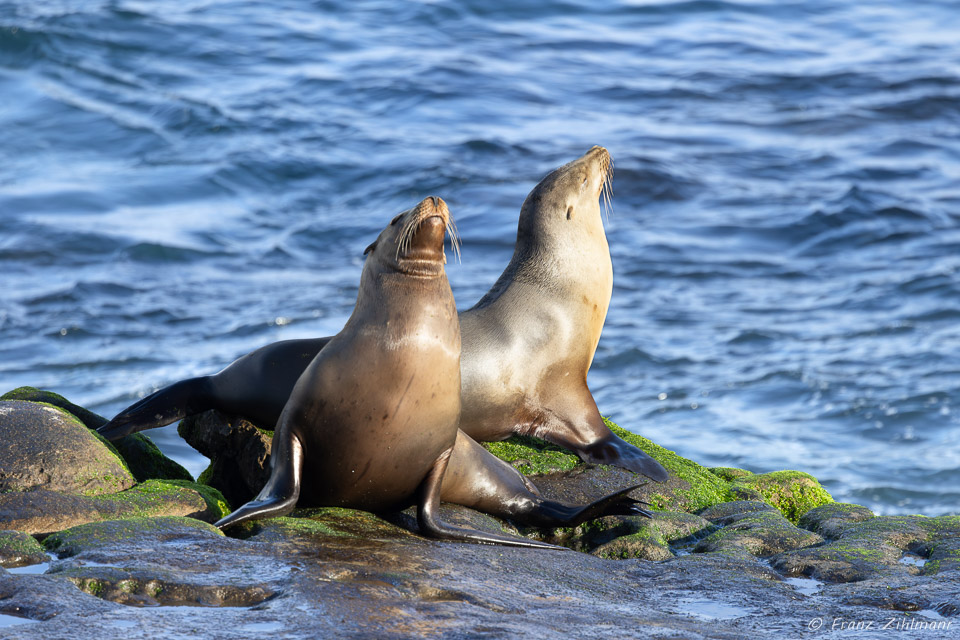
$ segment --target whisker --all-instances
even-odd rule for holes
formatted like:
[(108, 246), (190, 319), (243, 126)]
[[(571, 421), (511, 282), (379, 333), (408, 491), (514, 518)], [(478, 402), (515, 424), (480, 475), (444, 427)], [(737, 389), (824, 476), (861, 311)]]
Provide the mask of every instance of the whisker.
[(456, 224), (452, 216), (453, 215), (448, 215), (448, 219), (446, 227), (448, 233), (450, 237), (451, 247), (455, 254), (458, 263), (462, 264), (460, 247), (461, 241)]
[(604, 210), (606, 222), (609, 222), (609, 217), (612, 210), (612, 201), (613, 189), (612, 185), (613, 167), (613, 159), (608, 156), (608, 160), (604, 169), (604, 173), (602, 193), (604, 201)]

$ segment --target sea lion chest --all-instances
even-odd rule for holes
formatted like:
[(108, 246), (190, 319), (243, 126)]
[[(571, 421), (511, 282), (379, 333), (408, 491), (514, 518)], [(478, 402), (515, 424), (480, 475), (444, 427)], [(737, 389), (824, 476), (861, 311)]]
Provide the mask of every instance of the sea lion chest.
[(401, 508), (411, 503), (421, 482), (442, 452), (454, 444), (460, 415), (459, 329), (452, 301), (449, 309), (412, 319), (394, 317), (380, 323), (370, 323), (348, 336), (337, 336), (318, 356), (298, 383), (285, 412), (304, 449), (304, 470), (301, 503), (379, 510)]

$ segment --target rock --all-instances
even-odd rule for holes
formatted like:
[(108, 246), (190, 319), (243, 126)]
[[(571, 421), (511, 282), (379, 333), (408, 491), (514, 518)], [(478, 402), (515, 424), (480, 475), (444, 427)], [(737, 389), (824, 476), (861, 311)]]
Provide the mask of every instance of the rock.
[(106, 444), (72, 415), (61, 409), (49, 405), (17, 400), (0, 401), (0, 431), (5, 435), (0, 441), (0, 494), (38, 489), (81, 494), (89, 496), (120, 491), (132, 487), (135, 479), (117, 454)]
[(711, 467), (707, 469), (715, 475), (728, 482), (731, 482), (739, 478), (750, 475), (754, 473), (743, 469), (728, 467)]
[(696, 553), (723, 551), (732, 546), (742, 547), (755, 557), (767, 557), (783, 551), (797, 549), (822, 543), (823, 539), (817, 534), (798, 528), (788, 521), (778, 510), (763, 502), (734, 502), (723, 506), (742, 505), (742, 511), (719, 514), (716, 509), (711, 515), (709, 508), (706, 516), (712, 523), (723, 526), (700, 541), (694, 549)]
[[(265, 634), (286, 637), (548, 637), (773, 638), (803, 634), (813, 620), (869, 620), (909, 609), (921, 622), (923, 610), (957, 616), (960, 591), (960, 517), (879, 519), (860, 507), (827, 504), (801, 512), (806, 490), (792, 491), (797, 475), (715, 473), (646, 445), (673, 474), (670, 486), (652, 485), (660, 499), (700, 513), (657, 512), (652, 519), (610, 516), (573, 528), (523, 533), (553, 538), (591, 554), (440, 542), (414, 535), (415, 517), (410, 511), (385, 518), (352, 509), (298, 509), (291, 516), (252, 522), (230, 529), (230, 539), (206, 523), (184, 517), (146, 517), (173, 513), (213, 520), (226, 513), (222, 496), (213, 489), (187, 482), (149, 481), (119, 493), (88, 496), (37, 489), (0, 495), (0, 528), (25, 528), (47, 536), (43, 544), (59, 556), (44, 575), (15, 575), (0, 569), (0, 609), (4, 640), (68, 637), (78, 640), (126, 640), (131, 637), (262, 638)], [(610, 467), (587, 467), (542, 443), (507, 442), (553, 496), (567, 490), (558, 478), (567, 476), (573, 494), (588, 499), (636, 481), (636, 476)], [(817, 575), (816, 560), (837, 561), (831, 552), (845, 552), (863, 559), (862, 589), (830, 582), (811, 595), (797, 591), (771, 565), (791, 575)], [(266, 470), (265, 433), (240, 427), (245, 436), (229, 447), (223, 443), (236, 435), (232, 427), (213, 439), (216, 423), (204, 426), (211, 449), (258, 452), (236, 469)], [(441, 517), (454, 524), (518, 535), (509, 525), (460, 506), (442, 505)], [(740, 492), (763, 500), (727, 502), (733, 496), (726, 478), (740, 484)], [(809, 529), (797, 529), (782, 513), (794, 514)], [(769, 564), (756, 558), (784, 548)], [(872, 552), (883, 556), (880, 568), (870, 565)], [(816, 530), (837, 538), (824, 543)], [(8, 616), (18, 616), (25, 622), (11, 625)]]
[(732, 517), (741, 514), (753, 512), (777, 511), (774, 507), (765, 502), (757, 500), (751, 501), (743, 500), (745, 501), (733, 501), (712, 505), (698, 512), (701, 517), (712, 522), (723, 522)]
[(51, 534), (44, 539), (43, 548), (55, 553), (61, 559), (115, 545), (123, 546), (125, 542), (131, 540), (136, 541), (146, 537), (160, 537), (167, 541), (199, 535), (203, 532), (217, 536), (223, 536), (221, 531), (208, 523), (188, 518), (167, 516), (154, 518), (136, 517), (85, 524), (73, 527)]
[(200, 481), (218, 489), (232, 505), (242, 505), (255, 497), (266, 483), (270, 476), (269, 461), (273, 432), (260, 429), (255, 425), (241, 418), (228, 418), (216, 411), (209, 411), (185, 419), (177, 426), (180, 436), (203, 455), (211, 460), (209, 467), (201, 474)]
[(633, 484), (646, 483), (632, 494), (635, 498), (645, 501), (654, 509), (666, 511), (695, 511), (709, 505), (730, 499), (727, 483), (703, 467), (607, 421), (609, 428), (618, 436), (640, 448), (659, 462), (669, 471), (670, 477), (663, 483), (655, 483), (640, 475), (617, 467), (584, 465), (574, 456), (535, 438), (515, 437), (500, 443), (483, 443), (488, 450), (509, 462), (525, 461), (517, 467), (529, 475), (534, 484), (548, 497), (575, 503), (586, 503)]
[[(224, 538), (216, 528), (196, 520), (166, 517), (162, 518), (137, 518), (82, 525), (50, 536), (44, 541), (47, 548), (68, 560), (54, 563), (47, 574), (67, 579), (87, 594), (122, 604), (141, 606), (158, 606), (250, 607), (275, 595), (278, 591), (269, 578), (269, 559), (252, 571), (251, 559), (229, 551), (236, 549), (238, 543)], [(255, 557), (257, 549), (246, 550)]]
[[(297, 512), (298, 517), (270, 519), (255, 523), (244, 540), (227, 538), (202, 523), (180, 518), (139, 519), (91, 524), (51, 536), (46, 543), (60, 555), (46, 575), (0, 575), (0, 611), (40, 621), (4, 627), (4, 639), (27, 640), (66, 637), (77, 640), (123, 640), (133, 637), (263, 638), (264, 634), (279, 637), (447, 637), (588, 638), (612, 636), (699, 639), (778, 638), (803, 634), (812, 618), (870, 619), (880, 614), (873, 606), (841, 604), (829, 599), (802, 599), (769, 568), (748, 554), (697, 553), (654, 563), (636, 560), (608, 560), (586, 554), (431, 541), (410, 534), (371, 515), (353, 511), (324, 509)], [(703, 524), (692, 517), (668, 518), (666, 527), (688, 532)], [(930, 597), (947, 596), (943, 590), (930, 590)]]
[(834, 539), (840, 537), (845, 529), (852, 525), (875, 517), (874, 513), (866, 507), (847, 503), (830, 503), (812, 509), (802, 516), (798, 522), (799, 526), (815, 532), (827, 538)]
[(809, 474), (790, 470), (742, 476), (734, 480), (730, 486), (730, 493), (742, 500), (762, 500), (776, 507), (787, 519), (796, 524), (802, 515), (811, 509), (834, 501), (829, 493)]
[[(920, 572), (925, 575), (932, 575), (947, 571), (957, 571), (960, 567), (960, 538), (956, 537), (938, 536), (934, 542), (929, 542), (915, 550), (918, 554), (927, 558)], [(960, 607), (960, 602), (955, 606)]]
[[(371, 513), (357, 510), (331, 507), (320, 508), (296, 509), (290, 516), (250, 522), (230, 530), (231, 535), (260, 542), (283, 542), (289, 544), (298, 544), (302, 543), (315, 546), (332, 538), (353, 538), (358, 540), (379, 541), (402, 540), (418, 538), (407, 527), (396, 524)], [(406, 517), (400, 517), (405, 524), (411, 524)], [(451, 512), (447, 511), (441, 515), (449, 516)], [(414, 520), (413, 529), (417, 528)]]
[(184, 481), (167, 481), (151, 480), (120, 493), (95, 496), (86, 496), (43, 490), (0, 494), (0, 528), (13, 529), (37, 535), (43, 535), (86, 523), (132, 516), (159, 516), (166, 515), (187, 516), (213, 522), (229, 513), (229, 508), (216, 490), (206, 486)]
[(893, 577), (918, 574), (925, 571), (915, 564), (901, 562), (908, 550), (918, 556), (931, 555), (939, 548), (941, 553), (926, 573), (935, 573), (941, 570), (937, 560), (948, 559), (948, 566), (952, 566), (953, 551), (960, 536), (960, 516), (944, 516), (933, 518), (918, 516), (877, 516), (858, 523), (851, 523), (844, 526), (838, 538), (821, 546), (782, 553), (772, 559), (773, 567), (787, 575), (803, 575), (830, 582), (856, 582), (878, 577)]
[(633, 517), (611, 517), (603, 518), (581, 525), (584, 530), (579, 543), (571, 548), (588, 551), (595, 556), (606, 558), (640, 558), (650, 560), (667, 560), (674, 556), (673, 547), (683, 547), (712, 532), (716, 527), (701, 517), (686, 513), (657, 512), (653, 518)]
[[(126, 462), (127, 467), (138, 483), (151, 479), (194, 480), (189, 472), (175, 461), (165, 456), (151, 440), (142, 434), (133, 434), (108, 445)], [(31, 387), (20, 387), (3, 395), (0, 400), (20, 400), (48, 404), (61, 408), (76, 417), (90, 430), (95, 430), (107, 422), (105, 418), (73, 403), (56, 393)]]
[(23, 532), (11, 530), (0, 530), (0, 567), (11, 568), (31, 565), (46, 562), (48, 558), (42, 546), (31, 536)]
[(58, 407), (73, 415), (83, 423), (88, 429), (96, 429), (106, 423), (105, 419), (97, 414), (90, 411), (71, 402), (62, 396), (53, 392), (26, 386), (17, 388), (0, 396), (0, 401), (17, 400), (46, 404)]

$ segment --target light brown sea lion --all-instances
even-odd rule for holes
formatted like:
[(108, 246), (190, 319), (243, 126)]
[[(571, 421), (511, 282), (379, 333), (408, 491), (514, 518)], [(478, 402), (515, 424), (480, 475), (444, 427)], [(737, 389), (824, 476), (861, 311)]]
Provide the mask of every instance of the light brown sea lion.
[(587, 374), (600, 338), (612, 291), (612, 264), (601, 217), (600, 196), (608, 196), (613, 163), (607, 150), (597, 145), (580, 158), (553, 171), (532, 190), (522, 205), (514, 256), (491, 290), (472, 308), (461, 313), (463, 406), (461, 429), (479, 441), (501, 440), (515, 433), (538, 437), (576, 452), (585, 462), (618, 465), (662, 482), (669, 476), (663, 467), (645, 453), (614, 435), (605, 425), (587, 384)]
[[(217, 523), (219, 527), (289, 513), (295, 506), (337, 506), (378, 512), (399, 510), (416, 503), (420, 531), (432, 537), (517, 546), (554, 548), (549, 544), (444, 525), (436, 515), (443, 491), (474, 501), (476, 508), (510, 499), (501, 489), (503, 462), (487, 466), (489, 454), (458, 431), (461, 406), (460, 383), (460, 329), (454, 301), (445, 272), (444, 236), (450, 222), (446, 205), (440, 198), (429, 198), (395, 218), (368, 249), (354, 312), (340, 333), (332, 337), (299, 378), (281, 414), (273, 437), (270, 479), (257, 497)], [(641, 512), (625, 494), (628, 489), (589, 506), (596, 514)], [(570, 516), (582, 515), (585, 510), (542, 499), (525, 486), (521, 490), (529, 511), (542, 512), (544, 504), (571, 509)], [(458, 439), (464, 454), (445, 483), (447, 469)], [(511, 469), (513, 479), (520, 475)]]
[[(462, 430), (478, 441), (502, 440), (516, 433), (539, 437), (576, 452), (585, 462), (617, 465), (663, 482), (668, 473), (644, 452), (614, 435), (604, 424), (585, 379), (596, 349), (612, 292), (612, 266), (599, 206), (601, 195), (608, 198), (612, 166), (609, 152), (596, 146), (580, 158), (551, 172), (528, 195), (521, 210), (514, 256), (492, 289), (473, 307), (460, 313), (462, 336)], [(218, 374), (184, 380), (165, 387), (121, 412), (99, 431), (109, 439), (160, 426), (209, 409), (240, 416), (267, 427), (274, 426), (300, 374), (329, 341), (330, 337), (276, 342), (241, 357)]]

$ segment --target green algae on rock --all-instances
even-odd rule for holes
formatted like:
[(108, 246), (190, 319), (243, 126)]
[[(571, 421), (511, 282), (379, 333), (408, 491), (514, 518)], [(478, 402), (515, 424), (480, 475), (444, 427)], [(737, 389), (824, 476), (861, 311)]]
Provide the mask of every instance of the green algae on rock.
[(808, 529), (825, 537), (832, 539), (840, 537), (845, 529), (851, 525), (873, 518), (875, 514), (867, 508), (856, 504), (832, 502), (809, 510), (799, 519), (798, 526)]
[(547, 497), (572, 503), (586, 503), (633, 484), (646, 483), (632, 494), (635, 498), (645, 501), (655, 510), (692, 511), (729, 499), (728, 484), (703, 467), (620, 427), (605, 419), (606, 424), (618, 436), (643, 450), (666, 468), (671, 476), (663, 483), (655, 483), (638, 474), (613, 466), (584, 464), (574, 455), (553, 445), (534, 438), (516, 436), (501, 442), (482, 443), (490, 452), (513, 465), (532, 480)]
[(120, 457), (102, 442), (73, 415), (52, 405), (20, 400), (0, 401), (0, 429), (4, 436), (0, 441), (0, 469), (4, 469), (0, 481), (0, 492), (23, 491), (38, 489), (92, 495), (117, 492), (133, 486), (135, 480)]
[(32, 534), (43, 535), (86, 523), (130, 517), (185, 516), (212, 522), (224, 517), (225, 509), (223, 498), (212, 488), (184, 481), (167, 481), (151, 480), (119, 493), (94, 496), (85, 496), (41, 490), (0, 494), (0, 527), (24, 531)]
[(940, 548), (936, 559), (949, 559), (960, 533), (960, 516), (943, 516), (931, 518), (920, 516), (876, 516), (862, 521), (849, 523), (843, 527), (838, 538), (820, 546), (783, 553), (773, 559), (774, 568), (789, 575), (805, 575), (829, 582), (855, 582), (877, 577), (892, 577), (922, 573), (929, 575), (940, 571), (940, 565), (935, 564), (921, 568), (900, 562), (907, 551), (931, 557)]
[(24, 532), (9, 530), (0, 530), (0, 567), (7, 568), (13, 568), (46, 562), (48, 558), (42, 547), (35, 538)]
[(753, 472), (743, 469), (730, 467), (709, 467), (708, 470), (722, 479), (730, 482), (742, 477), (750, 475), (753, 475)]
[(272, 443), (272, 432), (266, 432), (247, 420), (237, 417), (227, 417), (214, 409), (182, 420), (178, 426), (178, 434), (189, 444), (203, 455), (210, 459), (210, 463), (198, 480), (219, 490), (232, 505), (241, 505), (253, 499), (266, 483), (270, 476), (269, 459)]
[(721, 527), (699, 542), (694, 550), (699, 553), (718, 551), (722, 551), (729, 547), (742, 547), (752, 555), (759, 557), (770, 556), (783, 551), (797, 549), (823, 543), (823, 537), (811, 532), (797, 527), (786, 519), (776, 508), (764, 502), (739, 501), (725, 504), (723, 510), (714, 508), (706, 510), (700, 514)]
[(0, 400), (19, 400), (47, 404), (61, 408), (79, 419), (87, 428), (94, 429), (107, 422), (104, 418), (82, 407), (71, 402), (61, 395), (54, 392), (23, 385), (0, 396)]
[(727, 483), (704, 467), (658, 445), (643, 437), (625, 430), (604, 417), (606, 424), (614, 434), (644, 451), (662, 465), (670, 474), (670, 478), (663, 484), (650, 482), (635, 494), (650, 504), (653, 509), (694, 512), (707, 506), (729, 500), (730, 495)]
[(797, 524), (801, 516), (810, 510), (833, 501), (830, 495), (812, 475), (798, 471), (787, 470), (758, 474), (753, 474), (740, 477), (733, 481), (730, 487), (730, 492), (739, 499), (753, 500), (760, 499), (774, 506), (792, 523)]
[(581, 549), (599, 557), (620, 559), (639, 558), (650, 560), (665, 560), (674, 557), (674, 546), (686, 546), (711, 533), (716, 527), (704, 518), (684, 512), (657, 512), (651, 519), (634, 516), (623, 518), (604, 518), (582, 525), (586, 530), (582, 536)]
[(155, 444), (144, 434), (133, 434), (112, 443), (102, 437), (94, 431), (107, 422), (105, 418), (73, 403), (61, 395), (51, 391), (25, 386), (13, 390), (3, 395), (0, 400), (19, 400), (51, 405), (68, 412), (79, 420), (106, 446), (121, 460), (125, 468), (133, 475), (138, 483), (150, 479), (172, 479), (193, 481), (192, 477), (188, 471), (175, 461), (165, 456)]
[(575, 455), (557, 446), (537, 438), (524, 436), (514, 436), (502, 441), (481, 443), (485, 448), (499, 458), (509, 463), (525, 475), (540, 475), (560, 471), (569, 471), (580, 463), (579, 458)]
[(180, 536), (183, 529), (202, 531), (221, 536), (222, 532), (211, 524), (191, 518), (170, 516), (152, 518), (135, 516), (127, 518), (90, 523), (76, 526), (51, 534), (44, 539), (43, 546), (48, 550), (57, 554), (59, 558), (67, 558), (85, 551), (138, 538), (145, 533), (162, 533), (176, 530)]

